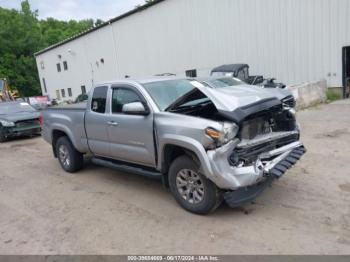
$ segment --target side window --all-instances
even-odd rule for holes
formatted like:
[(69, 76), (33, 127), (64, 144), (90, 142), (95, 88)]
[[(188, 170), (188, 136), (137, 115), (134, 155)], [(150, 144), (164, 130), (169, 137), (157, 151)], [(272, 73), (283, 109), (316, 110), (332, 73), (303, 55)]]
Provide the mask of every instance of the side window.
[(47, 88), (45, 78), (42, 78), (43, 85), (45, 93), (47, 93)]
[(240, 70), (238, 73), (237, 78), (239, 78), (239, 79), (244, 81), (245, 79), (246, 81), (245, 75), (245, 71), (244, 70)]
[(246, 68), (244, 69), (245, 75), (245, 79), (248, 79), (249, 77), (249, 75), (248, 68)]
[(185, 71), (186, 77), (192, 77), (190, 78), (197, 77), (197, 70), (195, 69), (191, 69), (193, 70), (189, 70)]
[(104, 86), (100, 87), (96, 87), (94, 90), (92, 99), (91, 104), (91, 110), (98, 113), (105, 113), (106, 107), (106, 103), (108, 87)]
[(127, 89), (121, 88), (119, 89), (113, 89), (112, 102), (112, 113), (122, 113), (122, 109), (125, 104), (136, 102), (143, 102), (142, 100), (136, 92), (130, 89)]
[(81, 85), (81, 92), (82, 94), (86, 94), (86, 88), (84, 84), (82, 87)]

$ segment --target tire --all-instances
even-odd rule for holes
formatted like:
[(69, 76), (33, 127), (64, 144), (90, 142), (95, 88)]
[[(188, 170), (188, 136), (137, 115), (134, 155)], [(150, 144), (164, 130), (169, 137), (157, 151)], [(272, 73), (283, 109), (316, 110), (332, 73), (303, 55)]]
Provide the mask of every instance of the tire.
[(4, 135), (0, 134), (0, 143), (3, 143), (7, 141), (7, 139)]
[(2, 133), (1, 132), (0, 130), (0, 143), (6, 142), (7, 140), (6, 136)]
[(192, 213), (204, 215), (214, 211), (222, 202), (220, 191), (214, 183), (201, 174), (200, 175), (198, 166), (188, 155), (183, 155), (174, 160), (170, 167), (168, 175), (170, 189), (176, 201), (186, 210)]
[(64, 136), (58, 139), (56, 145), (56, 152), (59, 162), (61, 166), (65, 171), (70, 173), (74, 173), (82, 169), (83, 167), (84, 160), (83, 158), (83, 154), (77, 151), (72, 144), (68, 137)]

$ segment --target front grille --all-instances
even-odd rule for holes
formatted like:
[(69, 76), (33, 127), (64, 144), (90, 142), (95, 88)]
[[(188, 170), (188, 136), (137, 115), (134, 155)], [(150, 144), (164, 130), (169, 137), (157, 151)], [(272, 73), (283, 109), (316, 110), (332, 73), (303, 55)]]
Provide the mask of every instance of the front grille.
[(28, 120), (20, 121), (16, 122), (16, 127), (20, 128), (24, 128), (29, 127), (38, 126), (40, 125), (39, 120), (40, 119), (32, 119)]
[(295, 107), (295, 100), (293, 96), (289, 96), (283, 100), (284, 110), (280, 104), (278, 107), (274, 107), (251, 116), (244, 121), (240, 125), (240, 129), (238, 135), (239, 139), (254, 139), (255, 137), (273, 132), (290, 131), (294, 131), (296, 128), (295, 116), (289, 110), (285, 110), (287, 108), (291, 108)]
[(283, 113), (282, 105), (279, 105), (262, 111), (256, 114), (252, 115), (243, 121), (240, 126), (239, 137), (241, 139), (254, 139), (256, 136), (269, 133), (272, 131), (276, 123), (277, 118)]
[(267, 134), (271, 132), (271, 119), (268, 119), (264, 116), (262, 116), (257, 118), (249, 120), (244, 121), (241, 126), (239, 135), (241, 139), (252, 139), (259, 135)]
[(239, 163), (249, 164), (255, 161), (260, 154), (276, 149), (297, 141), (299, 140), (299, 134), (292, 134), (288, 136), (273, 141), (269, 141), (261, 144), (246, 148), (241, 148), (237, 147), (232, 153), (229, 158), (231, 165), (236, 165)]
[(282, 101), (283, 107), (286, 108), (294, 108), (296, 105), (296, 101), (294, 97), (293, 96), (289, 96), (285, 98)]

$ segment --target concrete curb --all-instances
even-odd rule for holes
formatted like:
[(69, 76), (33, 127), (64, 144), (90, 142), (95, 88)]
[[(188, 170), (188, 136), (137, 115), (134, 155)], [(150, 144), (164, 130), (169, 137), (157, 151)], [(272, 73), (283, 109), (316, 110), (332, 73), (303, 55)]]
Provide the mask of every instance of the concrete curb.
[(298, 85), (292, 86), (287, 87), (292, 93), (296, 99), (297, 103), (296, 107), (297, 107), (298, 110), (307, 108), (315, 105), (321, 103), (325, 103), (327, 100), (326, 92), (327, 90), (327, 81), (325, 80), (321, 80), (319, 81), (309, 82)]

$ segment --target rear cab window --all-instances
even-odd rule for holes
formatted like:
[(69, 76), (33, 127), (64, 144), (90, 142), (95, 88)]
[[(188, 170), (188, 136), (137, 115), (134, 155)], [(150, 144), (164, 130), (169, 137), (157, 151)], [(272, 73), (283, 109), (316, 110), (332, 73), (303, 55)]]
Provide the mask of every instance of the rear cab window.
[(93, 94), (91, 102), (91, 111), (98, 113), (104, 114), (106, 111), (106, 107), (107, 97), (108, 87), (106, 86), (99, 86), (101, 87), (96, 87), (93, 92)]

